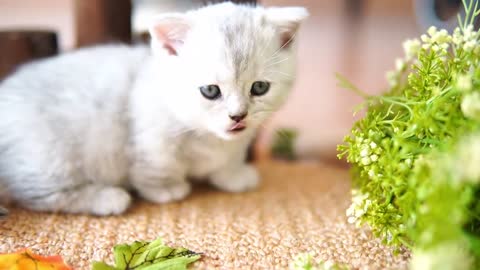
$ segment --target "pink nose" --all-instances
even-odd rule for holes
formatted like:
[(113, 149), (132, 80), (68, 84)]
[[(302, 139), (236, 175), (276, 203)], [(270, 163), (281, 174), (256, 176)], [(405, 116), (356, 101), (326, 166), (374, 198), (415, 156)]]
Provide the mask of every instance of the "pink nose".
[(242, 120), (246, 117), (248, 113), (246, 112), (244, 113), (243, 113), (235, 115), (229, 115), (229, 116), (232, 120), (236, 122), (240, 122)]

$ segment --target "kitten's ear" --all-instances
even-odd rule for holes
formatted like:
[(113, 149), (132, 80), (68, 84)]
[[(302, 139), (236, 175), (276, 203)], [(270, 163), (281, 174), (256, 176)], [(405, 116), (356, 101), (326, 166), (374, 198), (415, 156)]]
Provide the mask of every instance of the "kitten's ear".
[(149, 30), (151, 36), (152, 44), (152, 48), (155, 53), (159, 51), (159, 50), (164, 51), (171, 55), (177, 55), (180, 48), (183, 44), (185, 40), (187, 34), (191, 27), (190, 23), (185, 14), (175, 13), (167, 14), (156, 17), (152, 20)]
[(298, 29), (300, 25), (309, 15), (307, 9), (303, 7), (272, 7), (265, 10), (265, 14), (266, 20), (273, 24), (273, 25), (277, 27), (277, 30), (280, 35), (281, 45), (281, 49), (288, 49), (293, 40)]

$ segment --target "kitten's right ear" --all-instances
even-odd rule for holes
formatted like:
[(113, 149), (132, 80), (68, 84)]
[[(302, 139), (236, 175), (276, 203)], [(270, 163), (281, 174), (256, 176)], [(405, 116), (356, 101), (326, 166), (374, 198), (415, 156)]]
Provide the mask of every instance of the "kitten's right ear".
[(280, 35), (281, 45), (281, 49), (288, 49), (289, 45), (293, 42), (294, 37), (300, 25), (309, 15), (307, 9), (303, 7), (270, 7), (265, 10), (265, 15), (267, 20), (275, 25)]
[(187, 34), (191, 27), (190, 23), (185, 14), (175, 13), (171, 14), (167, 14), (159, 16), (154, 18), (149, 29), (151, 37), (152, 46), (152, 50), (156, 53), (160, 50), (166, 52), (170, 55), (177, 55), (179, 50), (183, 44), (185, 40)]

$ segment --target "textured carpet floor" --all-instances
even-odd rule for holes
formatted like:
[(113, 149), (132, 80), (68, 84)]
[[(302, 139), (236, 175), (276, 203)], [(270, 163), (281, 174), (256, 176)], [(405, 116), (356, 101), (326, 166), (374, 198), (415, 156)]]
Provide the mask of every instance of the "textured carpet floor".
[(163, 205), (155, 205), (139, 201), (125, 215), (105, 218), (82, 216), (37, 213), (13, 208), (8, 218), (0, 222), (0, 253), (13, 252), (26, 246), (43, 255), (60, 254), (74, 269), (89, 269), (92, 260), (113, 261), (111, 250), (114, 244), (142, 240), (152, 240), (160, 235), (168, 244), (185, 247), (204, 254), (203, 260), (194, 264), (194, 269), (285, 269), (294, 256), (300, 253), (309, 252), (317, 258), (348, 264), (356, 269), (406, 269), (408, 252), (395, 257), (389, 248), (384, 247), (366, 231), (347, 224), (344, 213), (349, 204), (349, 188), (348, 172), (326, 166), (309, 164), (291, 164), (276, 162), (263, 162), (257, 165), (264, 181), (257, 191), (241, 194), (229, 194), (200, 186), (186, 201)]

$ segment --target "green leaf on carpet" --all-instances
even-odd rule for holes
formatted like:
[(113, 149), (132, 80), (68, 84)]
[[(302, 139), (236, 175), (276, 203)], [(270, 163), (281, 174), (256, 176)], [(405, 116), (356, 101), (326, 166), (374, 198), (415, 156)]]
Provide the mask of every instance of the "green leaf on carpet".
[(134, 270), (132, 269), (141, 270), (182, 270), (187, 269), (188, 265), (200, 259), (201, 255), (199, 254), (184, 248), (174, 248), (164, 245), (163, 240), (159, 238), (151, 242), (145, 242), (137, 241), (132, 244), (122, 244), (114, 246), (114, 259), (115, 263), (114, 267), (103, 262), (94, 262), (92, 266), (92, 270)]
[(307, 254), (301, 254), (297, 256), (296, 256), (294, 260), (292, 262), (289, 267), (292, 270), (348, 270), (350, 269), (347, 265), (342, 265), (330, 262), (319, 261), (315, 261), (312, 256), (313, 255)]
[(296, 160), (295, 147), (295, 141), (298, 136), (297, 130), (290, 128), (281, 128), (276, 130), (273, 138), (273, 142), (270, 150), (273, 157), (286, 160)]

